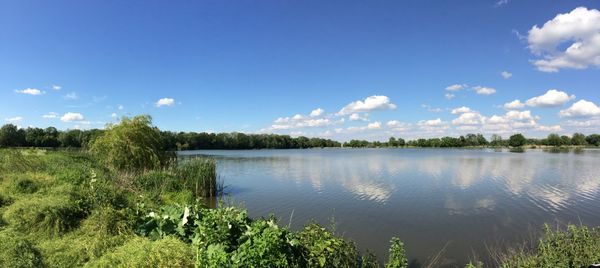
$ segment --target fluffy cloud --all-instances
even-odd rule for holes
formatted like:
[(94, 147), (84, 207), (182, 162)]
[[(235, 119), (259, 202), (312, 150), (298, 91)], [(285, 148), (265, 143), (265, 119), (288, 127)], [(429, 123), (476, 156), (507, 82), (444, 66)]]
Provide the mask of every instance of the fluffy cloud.
[(381, 129), (381, 124), (382, 126), (381, 122), (372, 122), (374, 123), (370, 123), (367, 125), (367, 129), (373, 130), (374, 129)]
[(447, 93), (444, 95), (446, 99), (450, 100), (454, 98), (455, 96), (455, 95), (451, 93)]
[(316, 109), (312, 111), (311, 110), (310, 116), (312, 117), (316, 117), (321, 116), (324, 112), (324, 110), (320, 108), (318, 108)]
[(160, 98), (155, 104), (156, 107), (167, 106), (172, 106), (176, 103), (175, 102), (173, 98)]
[(391, 103), (390, 99), (386, 96), (380, 95), (376, 95), (368, 97), (363, 101), (359, 100), (350, 103), (341, 109), (338, 113), (338, 115), (347, 115), (360, 112), (366, 112), (378, 110), (393, 110), (397, 107), (395, 104)]
[(503, 71), (500, 73), (501, 75), (504, 79), (508, 79), (512, 77), (513, 74), (507, 71)]
[(111, 116), (113, 118), (115, 118), (119, 116), (115, 113), (112, 113)]
[(124, 106), (123, 105), (119, 105), (118, 108), (118, 110), (124, 110)]
[(357, 113), (354, 113), (350, 115), (349, 118), (350, 121), (368, 121), (368, 114), (361, 115)]
[(472, 111), (469, 107), (463, 106), (462, 107), (456, 108), (451, 111), (452, 114), (460, 114), (469, 112), (473, 112)]
[(20, 94), (35, 95), (41, 95), (45, 93), (45, 92), (35, 88), (25, 88), (27, 89), (19, 90), (15, 90), (15, 92)]
[(548, 126), (540, 125), (537, 129), (537, 130), (547, 132), (559, 132), (563, 131), (563, 129), (560, 125), (556, 125)]
[(575, 98), (574, 94), (569, 96), (567, 93), (555, 89), (551, 89), (544, 94), (540, 96), (534, 97), (526, 101), (525, 104), (529, 106), (536, 107), (553, 107), (560, 106), (571, 100)]
[(16, 116), (16, 117), (9, 118), (5, 118), (5, 121), (11, 123), (17, 123), (23, 120), (24, 119), (20, 116)]
[(580, 100), (567, 109), (559, 111), (559, 117), (587, 117), (596, 116), (600, 115), (600, 109), (597, 105), (592, 102), (584, 100)]
[(494, 88), (489, 87), (475, 86), (477, 87), (473, 87), (473, 89), (477, 94), (482, 95), (491, 95), (497, 92), (496, 91)]
[(455, 84), (448, 86), (444, 89), (451, 91), (458, 91), (466, 88), (468, 86), (465, 84)]
[(50, 112), (44, 115), (41, 116), (46, 119), (50, 119), (57, 118), (58, 116), (58, 114), (54, 112)]
[(52, 85), (52, 89), (57, 91), (61, 90), (62, 87), (58, 85)]
[(422, 104), (421, 107), (427, 109), (427, 111), (435, 113), (438, 113), (443, 111), (443, 109), (439, 108), (435, 108), (431, 106), (426, 104)]
[(480, 125), (485, 123), (486, 118), (477, 112), (463, 112), (465, 113), (461, 113), (459, 117), (453, 120), (452, 123), (454, 125)]
[(66, 122), (79, 122), (84, 120), (84, 116), (83, 115), (79, 113), (67, 112), (60, 118), (61, 121)]
[(503, 107), (507, 110), (515, 110), (520, 109), (525, 107), (525, 103), (523, 103), (519, 100), (517, 99), (513, 101), (508, 103), (505, 103)]
[[(541, 71), (548, 72), (557, 72), (561, 69), (584, 69), (590, 66), (600, 66), (600, 11), (583, 7), (578, 7), (568, 13), (563, 14), (559, 14), (553, 19), (548, 21), (541, 27), (534, 25), (529, 32), (528, 37), (529, 49), (541, 58), (533, 61), (534, 65)], [(560, 49), (566, 44), (568, 45), (566, 49)]]
[(404, 132), (408, 131), (411, 127), (411, 124), (402, 122), (397, 120), (391, 120), (387, 122), (386, 125), (391, 131), (396, 132)]
[(298, 114), (291, 117), (283, 117), (277, 118), (268, 130), (284, 130), (304, 128), (317, 127), (322, 127), (326, 126), (333, 125), (335, 122), (328, 118), (315, 118)]

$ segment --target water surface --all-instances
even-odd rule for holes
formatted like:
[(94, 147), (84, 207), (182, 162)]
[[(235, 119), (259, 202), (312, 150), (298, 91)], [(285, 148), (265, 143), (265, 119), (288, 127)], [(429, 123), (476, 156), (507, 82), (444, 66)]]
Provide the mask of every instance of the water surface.
[(393, 236), (398, 236), (404, 241), (409, 259), (416, 267), (426, 263), (444, 248), (439, 266), (461, 266), (474, 256), (486, 256), (489, 249), (514, 245), (530, 239), (544, 223), (580, 223), (600, 226), (600, 150), (589, 150), (554, 153), (531, 149), (525, 153), (512, 153), (505, 151), (461, 149), (310, 149), (305, 150), (203, 151), (185, 151), (183, 155), (211, 155), (217, 159), (218, 174), (225, 182), (230, 198), (245, 205), (251, 217), (260, 217), (275, 213), (284, 225), (291, 221), (292, 228), (298, 229), (311, 219), (328, 226), (334, 218), (337, 232), (356, 242), (361, 250), (371, 249), (382, 259), (387, 259), (388, 241)]

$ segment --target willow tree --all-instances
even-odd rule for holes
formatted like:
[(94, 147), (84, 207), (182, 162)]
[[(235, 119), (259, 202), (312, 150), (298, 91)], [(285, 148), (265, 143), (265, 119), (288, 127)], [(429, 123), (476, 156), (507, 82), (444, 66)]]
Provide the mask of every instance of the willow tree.
[(91, 152), (104, 164), (114, 169), (124, 171), (134, 171), (157, 168), (164, 164), (167, 158), (161, 138), (159, 129), (152, 125), (152, 118), (147, 115), (143, 115), (130, 118), (124, 117), (119, 124), (108, 124), (105, 132), (95, 140), (90, 148)]

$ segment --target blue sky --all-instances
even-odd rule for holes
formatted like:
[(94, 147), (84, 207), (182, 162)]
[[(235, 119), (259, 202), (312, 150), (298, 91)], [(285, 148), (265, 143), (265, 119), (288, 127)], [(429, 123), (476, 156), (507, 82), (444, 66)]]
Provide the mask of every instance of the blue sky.
[(0, 1), (0, 120), (23, 127), (100, 128), (124, 115), (150, 114), (159, 128), (178, 131), (238, 131), (252, 133), (274, 133), (328, 137), (343, 140), (357, 138), (386, 140), (389, 136), (409, 138), (476, 133), (509, 135), (518, 131), (533, 136), (544, 136), (549, 133), (600, 132), (600, 3), (595, 1), (192, 1), (175, 3), (164, 1), (19, 1)]

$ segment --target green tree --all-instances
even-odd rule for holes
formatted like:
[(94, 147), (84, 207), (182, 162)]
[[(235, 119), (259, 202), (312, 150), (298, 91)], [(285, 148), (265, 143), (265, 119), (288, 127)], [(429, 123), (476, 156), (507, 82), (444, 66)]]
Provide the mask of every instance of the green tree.
[(585, 135), (580, 133), (574, 133), (572, 137), (571, 138), (571, 144), (577, 146), (586, 145)]
[(94, 141), (91, 147), (91, 152), (102, 162), (112, 168), (118, 170), (125, 170), (132, 171), (144, 169), (151, 169), (159, 167), (165, 163), (167, 159), (159, 129), (153, 126), (151, 116), (143, 115), (130, 118), (124, 117), (120, 123), (108, 125), (106, 131)]
[(546, 140), (546, 145), (553, 146), (557, 147), (562, 145), (562, 141), (559, 135), (557, 134), (549, 134)]
[(509, 145), (512, 147), (520, 147), (526, 144), (526, 139), (522, 134), (518, 133), (511, 136), (510, 135), (509, 141)]
[(503, 144), (503, 140), (501, 136), (496, 134), (494, 134), (491, 136), (491, 140), (490, 145), (493, 146), (502, 146)]
[(13, 147), (26, 145), (24, 143), (25, 139), (24, 132), (23, 133), (18, 130), (17, 126), (16, 126), (12, 124), (7, 124), (0, 128), (0, 146), (5, 147)]

